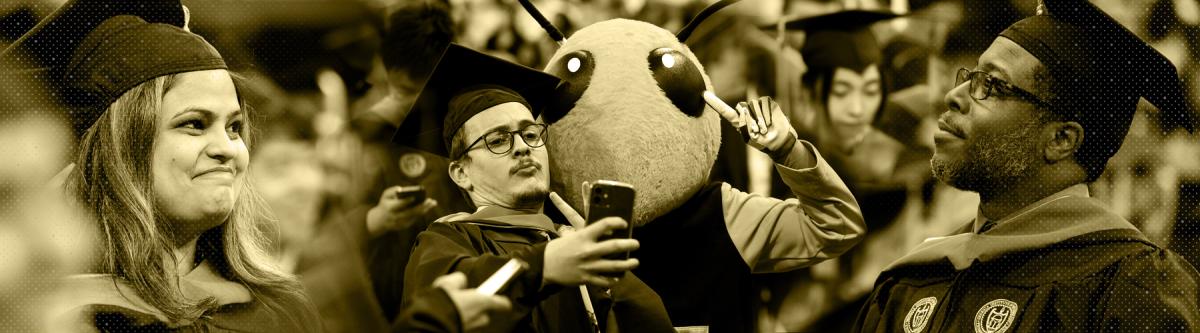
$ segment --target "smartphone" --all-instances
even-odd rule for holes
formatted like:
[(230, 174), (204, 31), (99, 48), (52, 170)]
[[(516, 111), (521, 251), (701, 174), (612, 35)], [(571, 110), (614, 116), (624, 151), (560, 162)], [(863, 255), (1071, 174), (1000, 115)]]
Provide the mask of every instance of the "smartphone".
[[(621, 217), (628, 223), (632, 224), (634, 201), (636, 192), (632, 185), (616, 181), (600, 180), (595, 182), (584, 182), (585, 200), (585, 211), (587, 215), (587, 221), (589, 225), (607, 217)], [(600, 238), (600, 241), (617, 238), (632, 238), (632, 229), (627, 227), (615, 231)], [(606, 256), (605, 259), (621, 260), (629, 258), (630, 252)]]
[(420, 204), (426, 200), (426, 192), (422, 186), (418, 185), (414, 185), (412, 186), (401, 186), (397, 191), (397, 198), (403, 201), (408, 200), (406, 206), (412, 207)]
[(512, 258), (504, 265), (476, 288), (476, 292), (485, 295), (494, 295), (502, 289), (523, 270), (526, 268), (527, 264), (518, 259)]

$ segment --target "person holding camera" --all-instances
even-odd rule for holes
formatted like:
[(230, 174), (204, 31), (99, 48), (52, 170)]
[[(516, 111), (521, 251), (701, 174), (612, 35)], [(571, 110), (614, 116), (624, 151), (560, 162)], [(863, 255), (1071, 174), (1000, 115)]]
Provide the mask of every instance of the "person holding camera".
[[(573, 233), (542, 212), (548, 196), (573, 226), (583, 226), (583, 219), (557, 195), (549, 192), (548, 157), (545, 147), (546, 127), (534, 119), (561, 80), (551, 75), (452, 44), (441, 59), (416, 102), (413, 111), (440, 114), (441, 124), (415, 133), (399, 132), (395, 140), (402, 142), (420, 141), (418, 137), (435, 135), (445, 144), (421, 148), (450, 158), (449, 175), (478, 210), (444, 217), (420, 234), (405, 271), (405, 286), (427, 286), (440, 276), (454, 272), (465, 273), (468, 285), (477, 286), (513, 257), (525, 262), (529, 268), (517, 275), (498, 293), (512, 300), (511, 314), (491, 317), (486, 330), (508, 332), (591, 332), (615, 329), (664, 332), (673, 330), (660, 299), (636, 277), (623, 273), (637, 266), (637, 259), (612, 260), (601, 257), (637, 249), (638, 241), (630, 239), (598, 240), (604, 235), (628, 226), (628, 222), (618, 218), (606, 218)], [(404, 309), (420, 302), (417, 290), (405, 289)], [(402, 319), (396, 329), (405, 326)]]

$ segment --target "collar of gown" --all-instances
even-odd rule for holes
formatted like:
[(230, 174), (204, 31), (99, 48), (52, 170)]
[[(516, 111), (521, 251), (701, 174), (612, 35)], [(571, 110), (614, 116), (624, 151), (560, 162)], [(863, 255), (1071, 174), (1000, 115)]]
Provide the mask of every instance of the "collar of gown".
[(947, 260), (958, 270), (966, 269), (976, 261), (985, 262), (1005, 254), (1041, 248), (1078, 236), (1099, 231), (1118, 229), (1136, 229), (1131, 223), (1107, 209), (1103, 203), (1088, 196), (1086, 185), (1078, 184), (1033, 203), (998, 221), (994, 227), (981, 234), (974, 233), (985, 221), (982, 215), (972, 224), (966, 226), (953, 236), (928, 238), (907, 254), (888, 266), (885, 271), (907, 266), (931, 264)]
[(545, 230), (557, 236), (558, 234), (556, 225), (546, 214), (511, 209), (499, 206), (482, 206), (475, 213), (455, 220), (460, 220), (476, 222), (484, 222), (491, 224), (504, 225), (535, 228)]
[[(190, 323), (171, 323), (164, 314), (141, 298), (127, 282), (110, 274), (81, 274), (68, 276), (62, 286), (62, 298), (56, 303), (54, 313), (73, 314), (93, 305), (115, 307), (151, 316), (160, 321), (174, 327), (183, 326)], [(226, 279), (217, 273), (207, 260), (179, 279), (182, 293), (189, 299), (195, 300), (212, 297), (220, 305), (248, 303), (253, 300), (250, 290), (246, 286)]]
[[(1090, 197), (1090, 192), (1086, 184), (1081, 183), (1069, 187), (1039, 200), (1020, 209), (1002, 218), (995, 221), (996, 225), (1002, 224), (1013, 219), (1029, 212), (1050, 202), (1067, 196)], [(985, 216), (980, 208), (977, 214), (977, 218), (971, 226), (971, 231), (977, 233), (989, 219)]]

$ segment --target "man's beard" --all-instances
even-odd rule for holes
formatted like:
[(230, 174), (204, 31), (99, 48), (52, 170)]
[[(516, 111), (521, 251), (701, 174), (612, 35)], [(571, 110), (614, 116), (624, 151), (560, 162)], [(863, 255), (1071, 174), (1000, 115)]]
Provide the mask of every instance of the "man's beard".
[(547, 199), (549, 192), (548, 187), (543, 185), (544, 186), (536, 186), (527, 190), (515, 194), (514, 202), (517, 207), (535, 207), (543, 204)]
[(1035, 120), (1011, 131), (999, 131), (995, 134), (983, 133), (966, 142), (963, 155), (958, 159), (942, 159), (935, 155), (931, 162), (932, 171), (936, 178), (958, 189), (980, 193), (984, 196), (1005, 190), (1029, 173), (1034, 162), (1037, 158), (1037, 145), (1036, 136), (1040, 122)]

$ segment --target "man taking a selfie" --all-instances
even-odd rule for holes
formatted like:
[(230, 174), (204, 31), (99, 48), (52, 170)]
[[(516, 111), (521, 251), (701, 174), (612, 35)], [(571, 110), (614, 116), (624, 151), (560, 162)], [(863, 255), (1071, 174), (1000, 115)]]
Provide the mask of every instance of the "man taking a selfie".
[(534, 119), (560, 81), (554, 76), (451, 44), (437, 65), (414, 105), (414, 111), (440, 114), (441, 124), (420, 124), (418, 131), (402, 131), (414, 125), (402, 126), (394, 141), (414, 142), (425, 136), (436, 135), (445, 145), (423, 148), (450, 159), (449, 175), (477, 208), (474, 213), (453, 215), (434, 223), (418, 237), (405, 274), (405, 301), (411, 304), (416, 286), (430, 286), (437, 277), (454, 272), (466, 273), (468, 287), (476, 287), (513, 257), (529, 265), (497, 293), (513, 300), (511, 314), (491, 317), (486, 331), (511, 332), (595, 332), (616, 325), (624, 331), (632, 330), (652, 332), (671, 331), (670, 322), (658, 296), (631, 274), (621, 274), (637, 266), (637, 259), (609, 260), (601, 256), (636, 250), (638, 241), (630, 239), (597, 240), (603, 235), (628, 226), (621, 218), (606, 218), (575, 232), (561, 232), (562, 228), (541, 212), (548, 196), (571, 224), (583, 226), (582, 217), (549, 190), (548, 157), (544, 144), (546, 127)]

